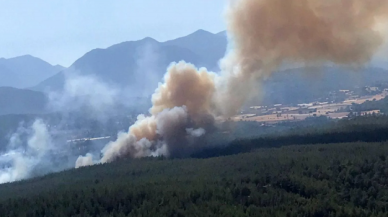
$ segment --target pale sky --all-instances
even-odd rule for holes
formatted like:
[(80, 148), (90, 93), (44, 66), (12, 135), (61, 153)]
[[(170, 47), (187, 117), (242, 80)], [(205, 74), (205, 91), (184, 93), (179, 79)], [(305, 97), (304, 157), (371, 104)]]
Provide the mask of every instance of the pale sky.
[(84, 54), (95, 48), (104, 48), (125, 41), (137, 40), (147, 37), (152, 37), (160, 41), (172, 39), (186, 35), (199, 29), (203, 29), (215, 33), (226, 29), (223, 14), (227, 0), (92, 0), (3, 0), (0, 4), (0, 57), (8, 58), (28, 54), (38, 57), (52, 64), (60, 64), (67, 67)]

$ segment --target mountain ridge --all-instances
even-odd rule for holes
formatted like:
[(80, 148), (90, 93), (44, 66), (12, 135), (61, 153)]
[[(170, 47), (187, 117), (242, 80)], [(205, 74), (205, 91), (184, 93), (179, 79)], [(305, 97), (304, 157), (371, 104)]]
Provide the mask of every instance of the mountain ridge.
[(10, 58), (0, 58), (0, 86), (9, 86), (17, 88), (27, 88), (36, 84), (53, 75), (57, 72), (64, 69), (64, 67), (59, 65), (54, 66), (43, 60), (39, 58), (35, 57), (31, 55), (24, 55)]
[[(145, 86), (151, 86), (146, 91), (148, 95), (157, 87), (157, 83), (162, 80), (168, 66), (173, 62), (177, 62), (183, 60), (201, 67), (205, 67), (211, 70), (217, 70), (218, 66), (218, 61), (225, 53), (227, 41), (217, 35), (204, 30), (199, 30), (191, 34), (172, 40), (160, 42), (150, 37), (146, 37), (140, 40), (123, 42), (112, 45), (106, 48), (96, 48), (86, 53), (78, 59), (69, 67), (69, 71), (73, 71), (82, 75), (93, 75), (110, 84), (128, 88), (142, 92), (141, 88)], [(46, 79), (30, 89), (39, 91), (56, 90), (60, 90), (64, 83), (65, 76), (68, 72), (66, 69)], [(207, 46), (210, 41), (213, 46)]]
[(20, 89), (12, 87), (2, 86), (4, 87), (0, 87), (0, 115), (15, 114), (40, 114), (45, 112), (45, 108), (47, 103), (47, 97), (43, 93), (31, 90), (24, 89)]

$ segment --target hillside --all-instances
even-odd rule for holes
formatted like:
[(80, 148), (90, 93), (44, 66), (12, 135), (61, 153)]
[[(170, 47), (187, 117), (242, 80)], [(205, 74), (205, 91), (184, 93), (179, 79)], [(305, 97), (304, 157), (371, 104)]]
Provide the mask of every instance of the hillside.
[(9, 114), (38, 114), (44, 112), (47, 101), (46, 97), (43, 93), (29, 90), (20, 89), (9, 87), (0, 87), (0, 115)]
[(265, 92), (264, 99), (262, 98), (259, 100), (272, 104), (307, 103), (322, 98), (321, 100), (325, 100), (325, 97), (329, 96), (331, 91), (337, 91), (342, 89), (355, 90), (367, 86), (386, 85), (388, 82), (388, 71), (384, 69), (370, 67), (354, 69), (336, 66), (329, 67), (315, 67), (297, 68), (280, 71), (275, 73), (263, 83), (263, 88)]
[(35, 91), (44, 92), (57, 91), (62, 90), (65, 84), (65, 78), (64, 71), (61, 71), (56, 74), (44, 80), (37, 85), (30, 88), (28, 88)]
[(205, 66), (211, 70), (218, 70), (218, 61), (225, 55), (227, 43), (226, 32), (221, 32), (217, 34), (213, 34), (209, 32), (203, 30), (199, 30), (187, 36), (168, 41), (163, 44), (167, 45), (171, 45), (189, 49), (201, 57), (201, 61), (198, 65), (198, 67)]
[(383, 174), (387, 165), (388, 143), (353, 143), (347, 144), (304, 146), (293, 146), (277, 149), (263, 149), (250, 153), (217, 158), (201, 159), (166, 160), (161, 158), (123, 161), (73, 170), (25, 181), (9, 184), (0, 185), (0, 213), (4, 216), (163, 216), (324, 216), (384, 216), (388, 202), (386, 198), (388, 180)]
[(38, 58), (28, 55), (24, 55), (26, 56), (21, 56), (7, 59), (3, 58), (0, 58), (0, 86), (7, 86), (19, 88), (27, 88), (33, 86), (42, 81), (52, 76), (58, 72), (64, 69), (64, 67), (58, 65), (54, 66)]
[[(384, 216), (388, 201), (386, 197), (388, 180), (386, 175), (388, 148), (387, 138), (388, 116), (380, 115), (370, 115), (335, 121), (322, 117), (312, 118), (299, 123), (281, 123), (275, 128), (262, 126), (251, 122), (241, 122), (235, 131), (241, 131), (245, 136), (230, 143), (226, 137), (232, 134), (221, 135), (225, 146), (211, 147), (186, 159), (166, 159), (162, 157), (137, 159), (122, 159), (113, 163), (70, 170), (22, 181), (0, 185), (0, 216), (169, 216), (255, 216), (298, 216)], [(94, 145), (90, 140), (74, 144), (74, 152), (52, 156), (51, 165), (61, 165), (75, 154), (80, 156)], [(259, 137), (246, 139), (249, 134), (253, 135), (270, 130), (267, 134)], [(0, 116), (6, 123), (13, 120), (18, 116)], [(34, 175), (44, 172), (39, 167), (34, 170)]]
[[(159, 42), (151, 38), (145, 38), (141, 40), (125, 42), (111, 46), (105, 49), (95, 49), (87, 53), (73, 63), (70, 69), (84, 75), (92, 74), (113, 85), (128, 88), (133, 92), (133, 95), (148, 95), (152, 93), (162, 79), (168, 66), (173, 62), (184, 60), (200, 67), (206, 67), (215, 71), (218, 67), (217, 61), (224, 55), (226, 48), (226, 38), (219, 34), (213, 34), (200, 29), (199, 31), (184, 37), (165, 42)], [(65, 78), (66, 70), (53, 76), (52, 76), (33, 88), (35, 90), (44, 91), (48, 89), (55, 90), (62, 88)], [(208, 45), (211, 41), (211, 46)]]

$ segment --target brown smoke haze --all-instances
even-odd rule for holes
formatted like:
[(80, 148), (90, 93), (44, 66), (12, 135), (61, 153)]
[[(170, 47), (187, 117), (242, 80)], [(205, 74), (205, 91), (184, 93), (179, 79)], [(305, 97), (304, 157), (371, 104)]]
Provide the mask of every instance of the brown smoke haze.
[(385, 38), (381, 31), (377, 31), (378, 24), (386, 23), (388, 12), (388, 0), (259, 0), (240, 0), (231, 4), (227, 13), (228, 29), (234, 48), (232, 52), (223, 61), (223, 71), (227, 73), (226, 89), (222, 100), (229, 101), (234, 100), (233, 106), (225, 108), (225, 113), (229, 115), (235, 114), (243, 103), (250, 97), (250, 93), (258, 92), (257, 87), (257, 81), (268, 77), (277, 67), (286, 62), (295, 62), (307, 64), (327, 62), (342, 64), (360, 65), (369, 61), (383, 43)]
[[(369, 61), (385, 41), (385, 30), (382, 26), (387, 23), (388, 9), (388, 0), (237, 0), (230, 4), (227, 14), (228, 32), (232, 49), (220, 63), (221, 70), (219, 74), (208, 72), (204, 69), (197, 69), (192, 65), (184, 62), (174, 63), (170, 66), (165, 76), (164, 81), (155, 92), (152, 98), (153, 106), (150, 110), (151, 117), (139, 116), (138, 121), (129, 129), (128, 133), (120, 133), (117, 140), (108, 144), (102, 152), (103, 156), (101, 163), (110, 162), (118, 158), (127, 156), (135, 158), (139, 157), (164, 155), (169, 156), (184, 156), (202, 147), (196, 141), (210, 131), (217, 117), (227, 118), (236, 114), (246, 101), (260, 91), (260, 82), (270, 76), (272, 72), (285, 63), (302, 63), (308, 65), (316, 63), (330, 63), (346, 65), (360, 65)], [(90, 156), (80, 158), (76, 167), (82, 166), (82, 161), (90, 166)]]
[[(163, 84), (159, 86), (152, 97), (153, 106), (150, 110), (151, 116), (147, 117), (143, 115), (139, 116), (137, 122), (131, 126), (128, 133), (120, 133), (116, 142), (109, 143), (103, 151), (104, 156), (100, 162), (109, 162), (123, 156), (127, 156), (135, 158), (139, 157), (164, 155), (165, 156), (184, 156), (192, 150), (198, 149), (198, 146), (193, 146), (196, 139), (204, 135), (207, 129), (214, 124), (213, 107), (212, 103), (215, 90), (215, 82), (216, 75), (208, 72), (204, 68), (199, 70), (192, 65), (184, 62), (179, 62), (171, 65), (166, 73)], [(85, 162), (80, 159), (80, 163)]]
[(204, 67), (198, 70), (192, 65), (181, 62), (180, 63), (171, 65), (164, 79), (165, 83), (158, 88), (152, 98), (153, 106), (150, 110), (151, 114), (155, 115), (168, 108), (172, 108), (176, 106), (186, 106), (190, 116), (195, 119), (199, 119), (201, 115), (211, 113), (214, 108), (214, 104), (212, 104), (212, 100), (215, 90), (215, 79), (216, 75), (208, 72)]

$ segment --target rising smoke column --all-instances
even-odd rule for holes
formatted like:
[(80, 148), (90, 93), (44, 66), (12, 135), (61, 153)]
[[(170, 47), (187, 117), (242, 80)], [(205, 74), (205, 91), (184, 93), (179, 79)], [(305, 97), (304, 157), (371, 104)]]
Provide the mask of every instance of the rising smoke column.
[[(51, 149), (52, 141), (46, 125), (41, 119), (36, 119), (28, 131), (27, 129), (18, 130), (11, 138), (9, 146), (12, 149), (0, 157), (0, 161), (3, 161), (3, 158), (8, 158), (11, 162), (9, 167), (0, 168), (0, 184), (2, 183), (11, 182), (27, 178), (29, 178), (33, 169), (39, 164), (44, 161), (45, 154)], [(23, 142), (26, 142), (27, 145), (24, 149), (22, 139), (20, 138), (24, 133), (28, 133), (28, 140)]]
[(198, 149), (198, 145), (194, 146), (195, 140), (204, 134), (214, 122), (214, 118), (212, 113), (214, 104), (212, 104), (215, 88), (215, 81), (216, 75), (208, 72), (203, 68), (198, 70), (193, 65), (183, 62), (173, 63), (169, 68), (164, 79), (165, 83), (160, 85), (152, 97), (153, 106), (150, 110), (151, 116), (147, 117), (140, 115), (136, 123), (131, 126), (128, 133), (119, 133), (117, 140), (108, 144), (103, 151), (104, 155), (100, 162), (109, 162), (119, 157), (126, 156), (137, 158), (137, 157), (165, 155), (166, 156), (184, 156), (192, 150)]
[(223, 59), (221, 64), (225, 79), (223, 90), (218, 98), (224, 106), (223, 113), (230, 115), (234, 115), (245, 101), (253, 94), (259, 91), (258, 81), (266, 78), (282, 64), (289, 62), (294, 63), (303, 63), (308, 64), (330, 62), (337, 64), (345, 64), (358, 65), (368, 62), (384, 41), (385, 37), (378, 29), (379, 25), (386, 23), (388, 14), (388, 0), (286, 0), (239, 0), (231, 4), (227, 12), (228, 32), (232, 41), (233, 51)]
[[(102, 150), (103, 156), (100, 162), (104, 163), (113, 161), (121, 157), (129, 157), (136, 158), (148, 156), (184, 156), (201, 147), (194, 142), (208, 130), (209, 132), (214, 122), (214, 117), (212, 113), (214, 105), (212, 103), (215, 90), (215, 82), (216, 74), (208, 72), (205, 68), (197, 69), (191, 64), (183, 62), (171, 64), (164, 78), (164, 83), (159, 85), (152, 97), (153, 106), (150, 111), (151, 116), (139, 115), (137, 121), (130, 127), (128, 132), (120, 132), (116, 141), (110, 143)], [(76, 163), (76, 168), (83, 166), (88, 166), (92, 164), (92, 157), (88, 155), (78, 159)]]
[(85, 157), (80, 157), (77, 159), (75, 168), (83, 167), (88, 166), (90, 166), (94, 164), (93, 160), (93, 156), (89, 153), (84, 156)]
[(232, 49), (221, 61), (221, 71), (218, 76), (203, 69), (198, 70), (193, 66), (183, 62), (171, 64), (165, 77), (164, 82), (155, 92), (152, 99), (153, 105), (150, 110), (151, 116), (139, 116), (138, 121), (129, 129), (128, 133), (120, 133), (117, 140), (108, 144), (103, 151), (102, 163), (109, 162), (124, 156), (139, 157), (159, 155), (174, 156), (187, 153), (201, 147), (195, 144), (195, 139), (204, 135), (209, 127), (213, 125), (215, 118), (219, 116), (227, 118), (236, 114), (246, 101), (260, 90), (260, 81), (268, 77), (275, 70), (283, 64), (292, 62), (308, 64), (331, 62), (337, 64), (359, 65), (368, 62), (384, 42), (385, 37), (380, 30), (382, 23), (386, 23), (388, 14), (388, 0), (258, 0), (238, 0), (232, 2), (227, 12), (228, 32)]

